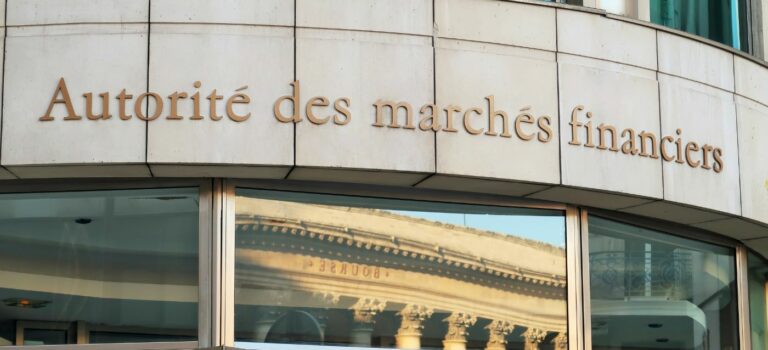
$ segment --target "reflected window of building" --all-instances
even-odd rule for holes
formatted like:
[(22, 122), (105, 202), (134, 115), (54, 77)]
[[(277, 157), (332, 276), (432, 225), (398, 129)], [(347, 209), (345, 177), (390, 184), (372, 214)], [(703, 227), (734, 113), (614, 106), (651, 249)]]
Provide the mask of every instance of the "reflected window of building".
[(592, 338), (593, 349), (694, 349), (725, 350), (738, 349), (738, 327), (735, 279), (735, 258), (733, 249), (670, 235), (592, 216), (589, 219), (589, 249)]
[(199, 221), (198, 190), (194, 188), (162, 189), (68, 192), (0, 195), (0, 345), (43, 345), (140, 342), (186, 341), (197, 339), (198, 291), (198, 225)]
[(746, 0), (657, 0), (650, 1), (651, 15), (651, 22), (707, 38), (749, 53), (749, 45), (748, 8)]
[(768, 262), (761, 257), (751, 252), (748, 256), (748, 275), (749, 301), (752, 350), (762, 350), (768, 348), (768, 314), (768, 305), (766, 297), (768, 293)]
[(562, 211), (500, 207), (258, 190), (238, 189), (236, 198), (235, 345), (242, 348), (276, 349), (297, 348), (295, 344), (414, 349), (565, 349), (567, 342), (566, 330), (565, 219)]

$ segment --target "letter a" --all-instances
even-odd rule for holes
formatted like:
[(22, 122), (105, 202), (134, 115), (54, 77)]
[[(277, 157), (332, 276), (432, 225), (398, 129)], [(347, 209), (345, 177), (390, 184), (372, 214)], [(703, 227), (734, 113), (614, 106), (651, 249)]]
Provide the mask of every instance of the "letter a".
[[(81, 116), (76, 115), (72, 104), (64, 78), (60, 78), (55, 91), (51, 100), (48, 107), (47, 112), (43, 116), (38, 119), (41, 121), (51, 121), (55, 119), (51, 115), (54, 105), (58, 103), (64, 103), (66, 107), (68, 115), (63, 120), (80, 120)], [(59, 94), (61, 94), (61, 98), (58, 98)]]

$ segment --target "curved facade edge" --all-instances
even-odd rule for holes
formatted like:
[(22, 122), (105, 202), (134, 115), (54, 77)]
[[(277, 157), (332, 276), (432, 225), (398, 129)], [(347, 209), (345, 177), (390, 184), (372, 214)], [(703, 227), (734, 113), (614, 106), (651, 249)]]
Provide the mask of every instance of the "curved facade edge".
[(497, 194), (584, 205), (668, 220), (717, 232), (759, 246), (768, 233), (768, 69), (729, 50), (665, 30), (567, 7), (489, 0), (354, 1), (266, 1), (214, 8), (201, 2), (109, 0), (93, 5), (39, 5), (42, 1), (8, 2), (5, 27), (0, 178), (11, 184), (19, 179), (110, 177), (218, 177), (360, 183)]

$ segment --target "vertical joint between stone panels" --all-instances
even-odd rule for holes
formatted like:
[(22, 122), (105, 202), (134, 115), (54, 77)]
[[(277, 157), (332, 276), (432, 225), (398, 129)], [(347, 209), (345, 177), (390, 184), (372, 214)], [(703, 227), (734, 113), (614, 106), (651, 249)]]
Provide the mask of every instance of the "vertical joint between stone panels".
[[(7, 30), (8, 4), (8, 0), (5, 0), (3, 5), (4, 7), (4, 23), (3, 27), (2, 27), (4, 31), (3, 36), (3, 45), (2, 52), (3, 56), (2, 61), (2, 81), (0, 84), (0, 89), (3, 91), (0, 91), (0, 143), (1, 145), (3, 127), (5, 119), (4, 111), (5, 99), (5, 80), (6, 76), (5, 71), (7, 40), (8, 31)], [(3, 166), (4, 169), (18, 179), (20, 177)], [(2, 147), (0, 144), (0, 164), (2, 164)]]
[(733, 54), (732, 67), (732, 73), (734, 77), (734, 90), (731, 95), (733, 100), (734, 106), (735, 125), (736, 147), (736, 154), (738, 177), (739, 185), (738, 183), (739, 209), (738, 214), (743, 217), (743, 210), (744, 206), (742, 175), (743, 175), (741, 167), (741, 145), (739, 129), (739, 114), (738, 101), (736, 91), (736, 85), (735, 81), (736, 77), (735, 66), (735, 61), (736, 57)]
[(558, 20), (559, 9), (555, 9), (555, 52), (556, 84), (557, 125), (559, 130), (557, 140), (558, 145), (557, 149), (558, 153), (558, 160), (559, 184), (563, 186), (563, 179), (562, 150), (563, 146), (561, 137), (559, 135), (563, 132), (560, 128), (562, 115), (561, 114), (560, 81), (559, 60), (559, 43)]
[[(293, 0), (293, 81), (297, 80), (297, 23), (297, 0)], [(297, 125), (294, 121), (293, 126), (293, 157), (292, 164), (290, 168), (286, 173), (285, 177), (283, 178), (287, 180), (296, 167), (297, 159)], [(298, 106), (294, 104), (294, 108), (298, 108)]]
[[(659, 124), (658, 135), (663, 135), (663, 131), (662, 129), (663, 125), (662, 112), (661, 93), (660, 79), (660, 68), (659, 61), (660, 63), (659, 55), (660, 57), (659, 44), (659, 31), (655, 31), (656, 60), (657, 65), (656, 70), (657, 99), (658, 107), (658, 116)], [(666, 196), (665, 187), (664, 164), (663, 159), (658, 159), (659, 163), (661, 164), (660, 171), (662, 191), (661, 196), (662, 200), (664, 200)]]
[[(148, 93), (150, 90), (150, 60), (151, 54), (150, 52), (151, 48), (150, 44), (151, 38), (151, 1), (153, 0), (148, 0), (147, 7), (148, 5), (147, 20), (147, 49), (146, 72), (146, 92)], [(145, 160), (144, 162), (152, 178), (154, 175), (151, 167), (149, 164), (149, 157), (148, 159), (149, 151), (149, 121), (145, 121)], [(147, 99), (145, 115), (149, 115), (149, 103)]]
[[(432, 69), (433, 77), (433, 106), (437, 106), (437, 75), (436, 56), (437, 52), (436, 45), (437, 41), (436, 20), (436, 0), (432, 0), (432, 47), (432, 51), (433, 55), (432, 59), (433, 71)], [(437, 174), (438, 152), (437, 135), (437, 131), (433, 130), (434, 162), (434, 169), (433, 174), (426, 177), (418, 182), (420, 183), (424, 181), (433, 175)]]

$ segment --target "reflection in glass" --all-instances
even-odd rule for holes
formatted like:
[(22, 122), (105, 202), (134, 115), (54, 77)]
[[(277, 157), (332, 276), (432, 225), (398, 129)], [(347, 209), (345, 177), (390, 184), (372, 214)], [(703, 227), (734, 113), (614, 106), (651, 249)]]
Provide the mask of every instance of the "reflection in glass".
[(238, 189), (236, 203), (235, 335), (237, 347), (273, 348), (278, 344), (302, 344), (414, 349), (564, 349), (566, 342), (565, 220), (561, 212), (553, 211), (268, 191)]
[(747, 3), (745, 0), (655, 0), (650, 2), (651, 12), (651, 21), (655, 23), (704, 37), (744, 51), (749, 52), (747, 39), (749, 35)]
[(735, 261), (732, 249), (673, 236), (592, 216), (589, 220), (589, 254), (592, 316), (592, 337), (593, 349), (686, 349), (725, 350), (738, 349), (737, 310), (735, 287)]
[(73, 192), (0, 195), (0, 345), (39, 345), (191, 340), (197, 339), (198, 260), (198, 190), (169, 189)]
[(768, 347), (768, 314), (768, 304), (766, 298), (768, 291), (768, 263), (761, 257), (751, 252), (748, 256), (748, 280), (749, 298), (751, 329), (752, 350), (762, 350)]

